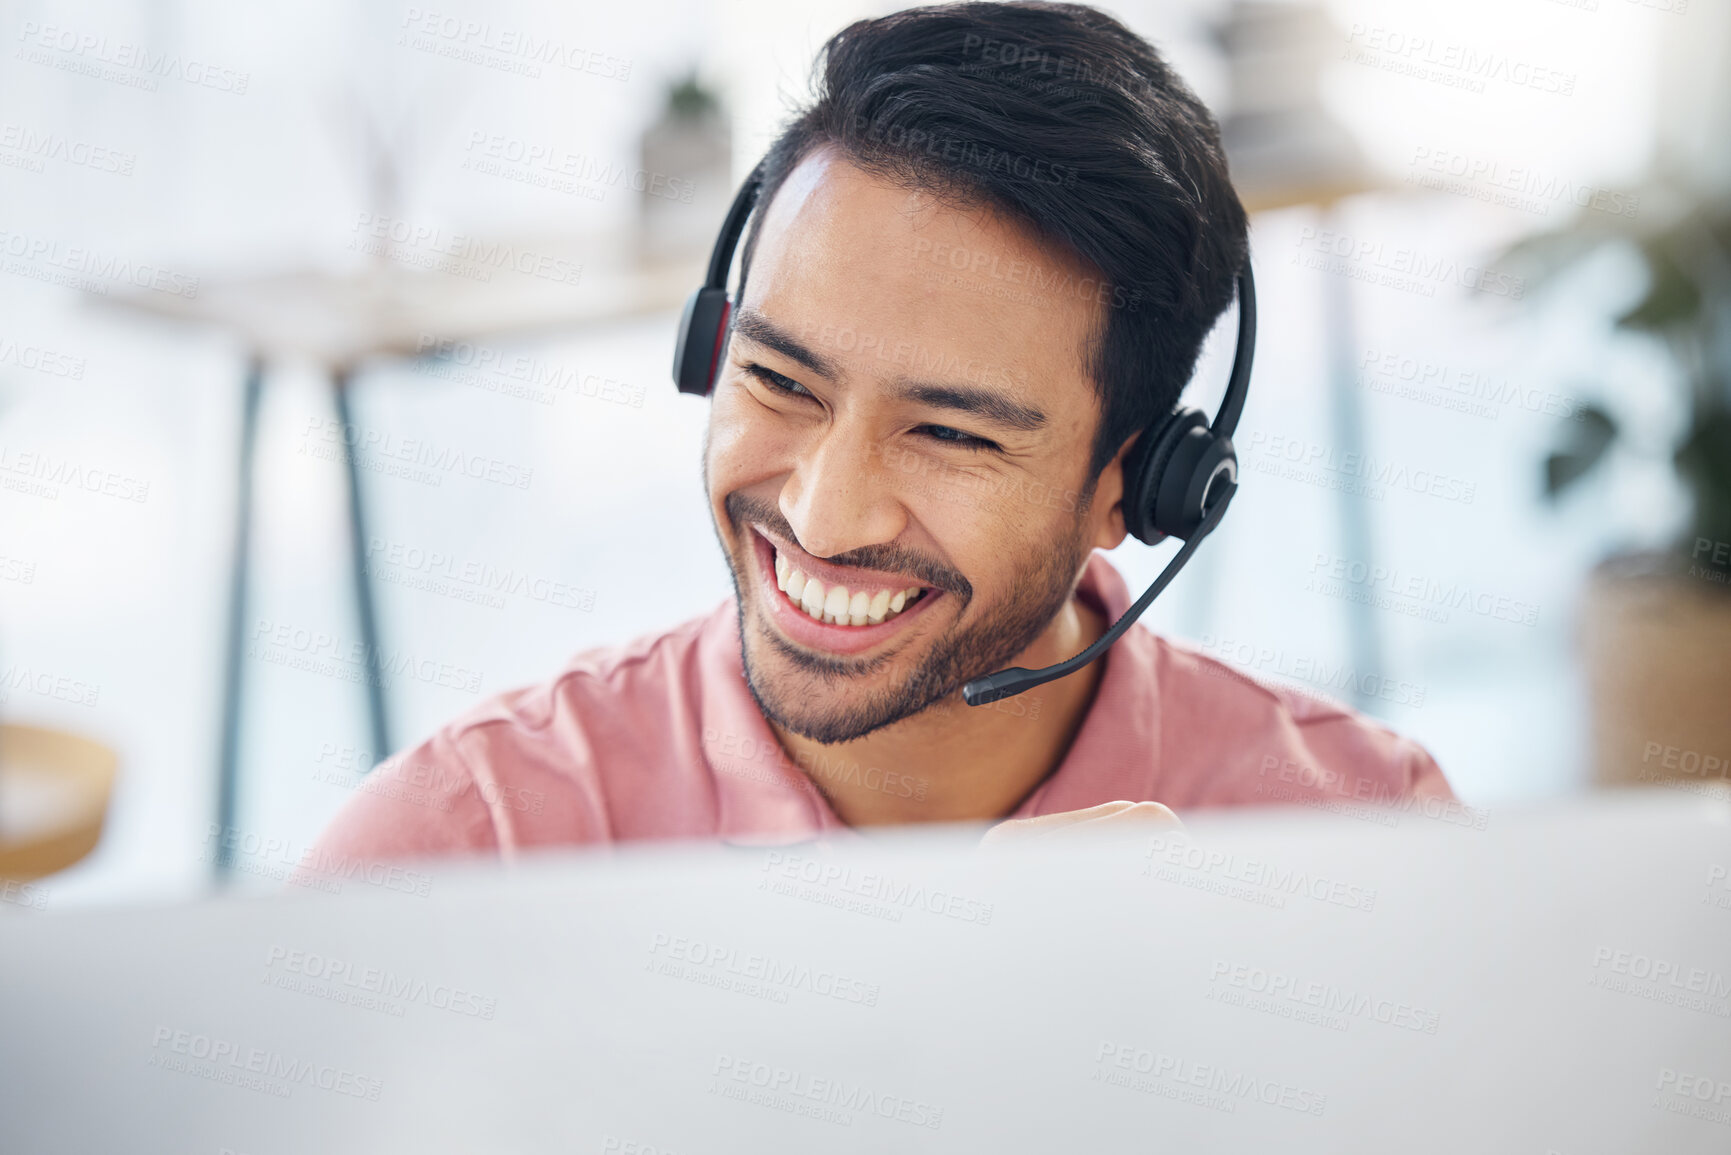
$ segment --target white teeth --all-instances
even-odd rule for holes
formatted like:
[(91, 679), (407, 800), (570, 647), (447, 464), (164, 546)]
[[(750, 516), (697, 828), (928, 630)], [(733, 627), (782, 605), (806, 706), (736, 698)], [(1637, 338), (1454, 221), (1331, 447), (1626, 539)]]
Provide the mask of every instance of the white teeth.
[(821, 620), (827, 591), (820, 580), (809, 577), (802, 593), (801, 604), (808, 615)]
[(915, 586), (902, 590), (852, 591), (841, 585), (827, 586), (820, 580), (807, 575), (778, 552), (773, 559), (778, 588), (796, 605), (812, 618), (825, 623), (856, 627), (879, 624), (898, 613), (921, 593), (922, 587)]

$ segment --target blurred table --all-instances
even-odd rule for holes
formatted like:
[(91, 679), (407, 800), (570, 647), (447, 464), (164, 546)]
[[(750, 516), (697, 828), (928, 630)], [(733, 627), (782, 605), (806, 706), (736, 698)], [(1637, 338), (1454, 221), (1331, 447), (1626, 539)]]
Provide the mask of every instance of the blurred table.
[[(238, 808), (240, 720), (244, 678), (244, 634), (254, 502), (254, 462), (261, 397), (270, 364), (310, 363), (327, 377), (342, 428), (354, 602), (367, 664), (366, 687), (374, 762), (393, 751), (382, 673), (375, 599), (365, 568), (366, 510), (352, 438), (352, 395), (358, 372), (370, 360), (437, 356), (440, 346), (567, 330), (676, 307), (702, 279), (701, 255), (651, 264), (640, 261), (628, 229), (619, 236), (581, 240), (542, 237), (484, 242), (466, 238), (458, 256), (433, 261), (430, 269), (408, 268), (402, 261), (424, 255), (407, 246), (396, 246), (364, 266), (338, 271), (312, 269), (208, 281), (194, 287), (191, 297), (150, 290), (90, 299), (134, 313), (216, 326), (237, 335), (248, 354), (243, 386), (221, 728), (217, 821), (232, 827)], [(232, 863), (224, 853), (215, 860), (218, 878), (226, 876)]]
[(96, 846), (103, 829), (118, 762), (117, 753), (98, 742), (75, 734), (35, 726), (0, 724), (0, 888), (52, 874), (78, 862)]

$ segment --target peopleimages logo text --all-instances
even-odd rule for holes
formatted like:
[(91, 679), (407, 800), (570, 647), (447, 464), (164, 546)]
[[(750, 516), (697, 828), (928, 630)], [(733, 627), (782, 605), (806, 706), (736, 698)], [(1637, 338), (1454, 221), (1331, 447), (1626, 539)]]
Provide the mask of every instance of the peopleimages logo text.
[[(873, 1116), (934, 1130), (942, 1126), (944, 1107), (907, 1097), (889, 1094), (840, 1078), (828, 1078), (736, 1055), (722, 1055), (717, 1058), (712, 1074), (719, 1084), (724, 1081), (750, 1086), (773, 1095), (786, 1096), (789, 1100), (816, 1103), (839, 1111)], [(846, 1123), (849, 1119), (834, 1120)]]
[(891, 909), (919, 909), (979, 925), (989, 925), (993, 914), (994, 905), (938, 888), (870, 871), (857, 871), (851, 866), (776, 850), (768, 853), (762, 868), (770, 877), (808, 884), (884, 904)]
[(50, 56), (32, 59), (33, 63), (52, 64), (65, 70), (117, 81), (148, 91), (156, 91), (160, 79), (178, 79), (190, 85), (238, 95), (246, 95), (251, 74), (171, 52), (156, 52), (145, 46), (78, 29), (28, 20), (21, 23), (18, 39), (29, 48), (61, 53), (59, 61)]
[(182, 1057), (202, 1063), (203, 1067), (189, 1066), (183, 1072), (218, 1081), (233, 1082), (236, 1076), (252, 1076), (259, 1080), (273, 1081), (277, 1086), (262, 1089), (279, 1090), (285, 1098), (295, 1085), (304, 1085), (351, 1097), (377, 1102), (382, 1092), (382, 1081), (343, 1068), (298, 1059), (270, 1049), (249, 1046), (195, 1032), (160, 1025), (154, 1031), (152, 1065), (178, 1070), (183, 1068), (161, 1060)]
[(601, 78), (623, 82), (630, 80), (634, 62), (583, 45), (570, 43), (530, 31), (408, 6), (399, 25), (411, 48), (497, 68), (539, 78), (542, 64)]

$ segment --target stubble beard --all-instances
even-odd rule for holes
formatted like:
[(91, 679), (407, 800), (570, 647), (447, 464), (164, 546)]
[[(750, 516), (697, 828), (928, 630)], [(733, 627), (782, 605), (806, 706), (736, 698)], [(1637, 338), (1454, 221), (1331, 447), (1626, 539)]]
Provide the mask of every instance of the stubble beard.
[[(745, 607), (743, 565), (753, 564), (748, 527), (734, 525), (735, 539), (748, 554), (743, 564), (724, 543), (734, 584), (743, 669), (748, 690), (766, 718), (790, 732), (825, 745), (855, 740), (913, 716), (958, 692), (967, 680), (1001, 670), (1044, 632), (1071, 596), (1087, 551), (1083, 541), (1084, 519), (1080, 516), (1054, 540), (1032, 549), (1029, 555), (1040, 560), (1013, 583), (1011, 596), (986, 610), (978, 621), (968, 627), (959, 625), (973, 598), (963, 597), (956, 624), (928, 644), (927, 651), (904, 677), (862, 691), (860, 684), (909, 663), (901, 648), (864, 660), (815, 654), (794, 646), (754, 613), (749, 627)], [(767, 673), (766, 652), (772, 652), (791, 669), (777, 677)], [(801, 683), (819, 682), (821, 694), (803, 694)]]

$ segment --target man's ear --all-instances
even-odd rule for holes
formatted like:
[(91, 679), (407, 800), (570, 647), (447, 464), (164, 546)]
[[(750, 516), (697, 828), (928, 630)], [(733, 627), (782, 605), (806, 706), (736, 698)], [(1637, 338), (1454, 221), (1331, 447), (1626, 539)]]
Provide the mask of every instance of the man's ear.
[(1128, 535), (1122, 504), (1125, 488), (1123, 464), (1129, 450), (1140, 435), (1139, 431), (1125, 440), (1113, 458), (1104, 468), (1097, 484), (1091, 515), (1096, 524), (1092, 547), (1104, 550), (1116, 548)]

